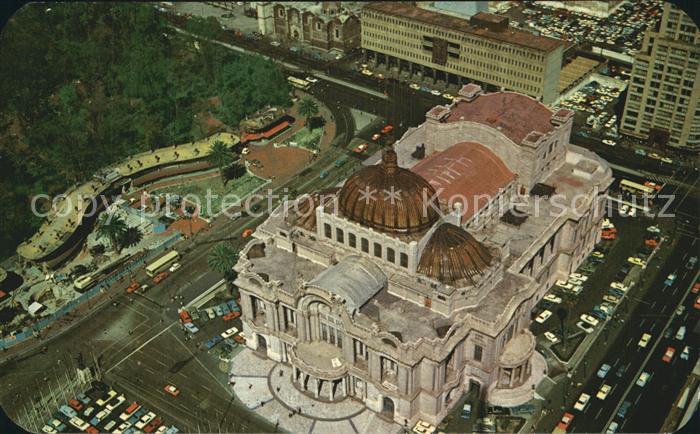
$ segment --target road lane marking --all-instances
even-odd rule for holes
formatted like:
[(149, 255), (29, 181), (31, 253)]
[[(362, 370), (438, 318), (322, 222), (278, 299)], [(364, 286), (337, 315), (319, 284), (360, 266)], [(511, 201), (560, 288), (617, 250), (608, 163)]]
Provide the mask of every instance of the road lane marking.
[(106, 371), (105, 373), (108, 373), (117, 367), (126, 360), (154, 340), (167, 331), (174, 325), (178, 324), (178, 322), (174, 322), (149, 339), (130, 353)]
[(599, 417), (603, 409), (602, 407), (601, 407), (596, 414), (595, 417), (596, 420), (600, 418)]
[(633, 340), (634, 338), (632, 337), (631, 336), (627, 342), (626, 346), (629, 347), (629, 346)]
[(656, 299), (651, 305), (651, 309), (654, 309), (656, 305)]
[(638, 394), (634, 402), (634, 403), (636, 406), (638, 402), (641, 397), (641, 393), (639, 394)]
[(618, 357), (613, 364), (612, 367), (615, 367), (620, 360), (620, 358)]
[(646, 318), (642, 319), (639, 323), (639, 328), (643, 328), (644, 324), (646, 320)]

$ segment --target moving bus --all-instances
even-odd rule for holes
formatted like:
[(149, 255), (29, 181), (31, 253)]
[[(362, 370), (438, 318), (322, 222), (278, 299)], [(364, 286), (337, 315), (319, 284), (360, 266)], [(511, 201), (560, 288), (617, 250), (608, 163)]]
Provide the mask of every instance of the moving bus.
[(87, 289), (95, 283), (93, 276), (89, 275), (83, 275), (74, 280), (74, 286), (77, 291), (81, 293), (85, 292)]
[(637, 183), (631, 181), (624, 178), (620, 183), (620, 189), (622, 190), (638, 196), (643, 196), (654, 197), (655, 191), (652, 187), (648, 187), (644, 185)]
[(179, 258), (179, 253), (176, 251), (171, 251), (153, 262), (146, 267), (146, 274), (150, 277), (155, 276), (158, 272), (167, 267), (174, 262)]
[(297, 88), (305, 90), (309, 89), (310, 85), (311, 85), (308, 81), (291, 76), (290, 77), (289, 75), (287, 79), (291, 85)]

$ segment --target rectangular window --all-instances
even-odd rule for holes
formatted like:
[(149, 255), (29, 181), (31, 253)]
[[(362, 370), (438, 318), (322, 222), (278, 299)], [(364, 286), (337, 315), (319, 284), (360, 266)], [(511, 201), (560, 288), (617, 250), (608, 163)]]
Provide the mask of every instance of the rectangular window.
[(380, 244), (375, 242), (374, 245), (374, 256), (377, 257), (381, 257), (382, 255), (382, 249)]
[(400, 256), (400, 266), (406, 268), (408, 268), (408, 257), (406, 253), (401, 253)]
[(355, 234), (349, 232), (348, 235), (349, 243), (350, 247), (355, 248), (356, 248), (356, 238)]
[(324, 223), (324, 227), (325, 237), (330, 239), (331, 237), (332, 239), (332, 231), (331, 227), (328, 223)]
[(369, 253), (369, 243), (367, 239), (366, 238), (362, 238), (361, 243), (362, 252)]
[(475, 361), (482, 361), (483, 349), (480, 345), (475, 344), (474, 349), (474, 357), (473, 357)]
[(393, 263), (395, 262), (395, 253), (394, 249), (390, 248), (387, 248), (387, 254), (386, 252), (387, 257), (387, 261)]
[(344, 233), (342, 229), (340, 228), (336, 228), (336, 238), (339, 243), (344, 243)]

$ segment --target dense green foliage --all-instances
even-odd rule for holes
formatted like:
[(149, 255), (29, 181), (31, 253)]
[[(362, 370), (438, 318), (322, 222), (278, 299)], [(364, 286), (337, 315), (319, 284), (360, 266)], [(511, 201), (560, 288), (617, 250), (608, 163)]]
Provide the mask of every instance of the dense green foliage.
[(227, 243), (222, 242), (218, 244), (211, 250), (207, 259), (208, 264), (211, 270), (229, 277), (233, 271), (232, 269), (238, 259), (238, 255), (235, 249)]
[[(0, 36), (0, 182), (0, 200), (7, 207), (0, 218), (0, 258), (11, 254), (18, 243), (34, 232), (41, 220), (30, 213), (30, 198), (37, 193), (58, 194), (74, 183), (87, 179), (100, 167), (141, 151), (197, 139), (205, 132), (196, 122), (195, 114), (208, 110), (234, 128), (242, 118), (266, 105), (289, 105), (289, 88), (281, 72), (273, 63), (256, 56), (239, 55), (218, 45), (175, 33), (149, 4), (104, 2), (100, 3), (56, 3), (48, 11), (46, 4), (28, 4), (14, 16)], [(187, 30), (206, 37), (216, 37), (221, 30), (216, 20), (194, 18), (188, 21)]]

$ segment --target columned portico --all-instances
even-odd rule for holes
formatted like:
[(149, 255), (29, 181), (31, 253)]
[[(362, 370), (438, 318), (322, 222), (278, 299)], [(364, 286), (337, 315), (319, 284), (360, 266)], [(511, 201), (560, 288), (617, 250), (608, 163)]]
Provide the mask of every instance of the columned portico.
[(293, 383), (300, 391), (318, 400), (331, 402), (343, 399), (348, 396), (346, 379), (347, 373), (347, 368), (340, 348), (322, 341), (300, 343), (292, 347), (289, 352), (289, 359), (292, 366), (291, 378)]

